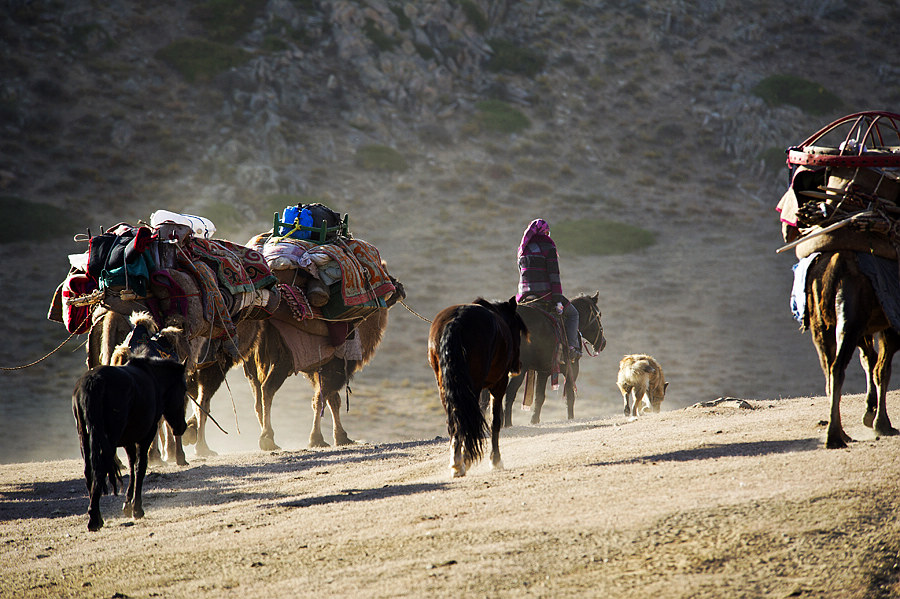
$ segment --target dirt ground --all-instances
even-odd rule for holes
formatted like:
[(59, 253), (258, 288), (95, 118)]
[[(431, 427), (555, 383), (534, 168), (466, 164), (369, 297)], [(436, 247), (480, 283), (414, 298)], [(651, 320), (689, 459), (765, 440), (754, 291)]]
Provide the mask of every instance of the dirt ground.
[(501, 434), (504, 471), (493, 471), (483, 461), (463, 479), (450, 479), (447, 438), (329, 449), (232, 454), (154, 470), (145, 489), (146, 518), (135, 522), (120, 515), (121, 497), (107, 496), (102, 503), (106, 526), (94, 534), (86, 530), (86, 495), (77, 460), (0, 465), (0, 597), (395, 597), (399, 596), (572, 597), (896, 597), (900, 592), (900, 496), (897, 492), (899, 438), (876, 439), (861, 423), (863, 398), (851, 395), (844, 400), (845, 427), (858, 441), (845, 450), (823, 449), (825, 400), (818, 397), (773, 401), (728, 401), (649, 415), (633, 422), (617, 417), (512, 427)]

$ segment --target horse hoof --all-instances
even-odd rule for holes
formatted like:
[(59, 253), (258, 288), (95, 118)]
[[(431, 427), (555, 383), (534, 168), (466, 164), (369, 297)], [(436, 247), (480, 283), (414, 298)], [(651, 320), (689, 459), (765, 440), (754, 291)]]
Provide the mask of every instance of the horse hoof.
[(458, 478), (466, 476), (466, 471), (464, 467), (460, 467), (453, 465), (455, 466), (451, 466), (451, 472), (453, 478)]
[(126, 502), (123, 506), (122, 512), (125, 517), (132, 517), (133, 515), (133, 504), (129, 502)]
[(864, 425), (869, 428), (873, 428), (873, 425), (875, 417), (875, 413), (871, 411), (867, 411), (864, 415), (863, 420)]
[(144, 517), (144, 512), (142, 508), (137, 508), (139, 509), (134, 510), (132, 518), (136, 520)]
[(102, 528), (104, 523), (101, 517), (96, 519), (91, 518), (89, 521), (88, 526), (88, 530), (94, 532), (98, 531)]
[(875, 427), (876, 437), (886, 436), (895, 436), (900, 435), (900, 430), (899, 430), (889, 425), (885, 427)]

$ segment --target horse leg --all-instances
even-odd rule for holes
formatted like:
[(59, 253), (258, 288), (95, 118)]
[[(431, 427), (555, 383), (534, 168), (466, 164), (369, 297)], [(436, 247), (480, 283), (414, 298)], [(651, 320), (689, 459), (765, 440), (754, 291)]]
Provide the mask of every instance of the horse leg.
[(527, 372), (524, 371), (510, 378), (505, 394), (505, 401), (503, 427), (512, 427), (512, 409), (519, 389), (526, 377)]
[(859, 357), (861, 365), (866, 374), (867, 389), (866, 394), (866, 400), (867, 408), (863, 418), (863, 422), (865, 426), (872, 428), (876, 412), (878, 408), (879, 398), (878, 386), (875, 380), (875, 371), (880, 353), (876, 347), (876, 340), (874, 336), (865, 335), (859, 346)]
[(549, 372), (536, 371), (534, 407), (531, 419), (531, 424), (535, 425), (540, 423), (541, 410), (545, 400), (547, 381), (549, 377)]
[(123, 514), (127, 517), (133, 516), (133, 503), (136, 483), (135, 468), (137, 461), (136, 452), (137, 448), (135, 444), (126, 444), (124, 448), (129, 462), (129, 484), (125, 496), (125, 502), (123, 506)]
[(149, 443), (141, 443), (136, 444), (137, 452), (137, 465), (136, 480), (134, 484), (132, 499), (133, 503), (133, 511), (132, 516), (135, 520), (144, 517), (144, 511), (142, 505), (142, 486), (145, 476), (147, 468), (147, 458), (149, 447)]
[(570, 420), (574, 419), (574, 404), (576, 392), (575, 385), (579, 370), (579, 359), (576, 357), (574, 361), (568, 363), (567, 368), (568, 369), (565, 378), (564, 392), (566, 400), (567, 410), (567, 419)]
[(451, 467), (452, 478), (464, 477), (466, 473), (466, 467), (463, 455), (463, 445), (461, 440), (456, 433), (451, 438), (450, 443), (450, 447), (452, 459), (450, 469)]
[(504, 410), (503, 409), (503, 402), (507, 388), (507, 378), (504, 377), (500, 382), (491, 389), (491, 405), (492, 411), (491, 434), (491, 459), (492, 469), (497, 470), (503, 469), (499, 446), (499, 440), (500, 430), (503, 425)]
[(875, 384), (878, 390), (878, 396), (877, 411), (874, 418), (874, 429), (877, 436), (894, 436), (900, 434), (900, 431), (892, 426), (886, 410), (886, 396), (891, 374), (893, 356), (900, 347), (900, 335), (890, 329), (881, 333), (880, 348), (874, 376)]

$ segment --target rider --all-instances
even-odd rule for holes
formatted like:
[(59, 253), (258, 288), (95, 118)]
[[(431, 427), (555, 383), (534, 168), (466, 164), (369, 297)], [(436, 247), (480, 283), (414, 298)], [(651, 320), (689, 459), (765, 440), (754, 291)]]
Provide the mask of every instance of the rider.
[(550, 226), (544, 219), (534, 219), (524, 233), (517, 254), (520, 273), (516, 300), (520, 303), (533, 301), (553, 305), (557, 313), (563, 318), (570, 359), (581, 355), (578, 333), (579, 315), (577, 309), (562, 295), (557, 248), (550, 236)]

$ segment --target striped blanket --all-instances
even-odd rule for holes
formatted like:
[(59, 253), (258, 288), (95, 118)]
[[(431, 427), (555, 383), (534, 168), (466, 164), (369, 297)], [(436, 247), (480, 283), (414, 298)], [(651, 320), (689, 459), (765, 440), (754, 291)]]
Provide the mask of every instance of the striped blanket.
[(292, 263), (315, 274), (316, 258), (324, 255), (333, 260), (340, 266), (342, 276), (341, 291), (343, 304), (347, 306), (359, 306), (386, 296), (394, 292), (395, 288), (384, 267), (378, 250), (372, 245), (360, 239), (341, 239), (336, 243), (316, 244), (309, 241), (290, 238), (277, 238), (273, 241), (264, 236), (258, 236), (247, 244), (258, 248), (269, 264), (278, 257), (289, 257)]
[(252, 292), (259, 289), (271, 287), (278, 281), (270, 270), (265, 259), (255, 249), (239, 245), (225, 240), (194, 238), (190, 246), (191, 257), (201, 260), (209, 266), (216, 273), (218, 281), (232, 294), (243, 292)]

